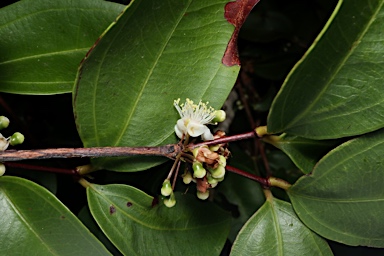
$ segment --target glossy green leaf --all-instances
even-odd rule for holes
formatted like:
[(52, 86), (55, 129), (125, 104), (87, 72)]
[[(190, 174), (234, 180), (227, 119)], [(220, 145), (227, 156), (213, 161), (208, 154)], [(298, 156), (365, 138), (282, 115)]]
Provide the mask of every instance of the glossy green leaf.
[(334, 140), (313, 140), (291, 135), (285, 134), (280, 135), (282, 136), (267, 136), (263, 138), (263, 142), (264, 141), (271, 144), (285, 152), (300, 170), (306, 174), (310, 173), (316, 164), (323, 156), (341, 142)]
[(230, 228), (230, 218), (228, 214), (219, 209), (211, 203), (201, 201), (194, 196), (176, 193), (177, 204), (172, 208), (168, 208), (161, 203), (152, 206), (154, 198), (133, 187), (125, 185), (107, 185), (103, 186), (92, 184), (87, 189), (88, 201), (91, 212), (100, 227), (116, 247), (125, 255), (219, 255), (224, 244)]
[(289, 195), (295, 210), (301, 220), (310, 228), (322, 236), (335, 241), (350, 245), (361, 245), (375, 247), (384, 247), (384, 220), (383, 216), (384, 208), (384, 188), (383, 184), (384, 168), (384, 160), (382, 156), (384, 151), (384, 129), (377, 132), (360, 137), (347, 142), (334, 149), (321, 160), (310, 175), (301, 177), (289, 190)]
[[(79, 133), (85, 147), (102, 146), (152, 146), (176, 142), (174, 127), (179, 116), (173, 105), (173, 101), (179, 98), (183, 101), (188, 97), (195, 101), (209, 101), (214, 108), (220, 108), (225, 100), (235, 81), (239, 70), (238, 66), (229, 67), (222, 65), (222, 58), (234, 28), (224, 17), (224, 8), (227, 0), (202, 1), (198, 0), (168, 0), (164, 1), (150, 0), (135, 0), (109, 31), (103, 36), (82, 66), (78, 76), (77, 84), (74, 94), (74, 109)], [(146, 157), (142, 158), (97, 159), (92, 162), (96, 167), (119, 171), (134, 171), (146, 169), (165, 160)]]
[(24, 0), (0, 9), (0, 92), (6, 92), (24, 94), (51, 94), (72, 92), (78, 65), (89, 49), (101, 34), (119, 14), (125, 6), (100, 0), (83, 0), (79, 1), (63, 0), (58, 1), (44, 0)]
[(111, 255), (104, 247), (83, 225), (69, 210), (48, 191), (44, 188), (30, 181), (16, 177), (4, 176), (0, 178), (0, 255), (29, 255), (38, 253), (38, 255)]
[(264, 204), (248, 221), (241, 230), (232, 247), (231, 256), (256, 255), (274, 256), (291, 255), (333, 255), (326, 241), (310, 230), (302, 223), (293, 210), (291, 204), (281, 200), (274, 198), (270, 194)]
[[(376, 130), (384, 126), (384, 92), (382, 83), (384, 71), (383, 57), (384, 53), (384, 34), (382, 30), (384, 26), (384, 0), (373, 0), (368, 2), (357, 0), (346, 0), (339, 4), (334, 14), (335, 18), (329, 20), (328, 24), (316, 40), (300, 63), (293, 69), (275, 100), (268, 118), (268, 131), (272, 133), (284, 132), (308, 138), (321, 139), (337, 138), (361, 134)], [(335, 15), (338, 8), (340, 8), (339, 12)]]

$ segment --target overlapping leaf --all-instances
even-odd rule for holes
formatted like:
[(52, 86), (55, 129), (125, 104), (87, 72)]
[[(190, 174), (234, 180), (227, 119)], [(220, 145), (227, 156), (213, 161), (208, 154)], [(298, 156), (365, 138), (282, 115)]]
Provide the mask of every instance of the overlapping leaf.
[[(182, 101), (188, 97), (196, 101), (209, 101), (213, 107), (220, 108), (233, 85), (239, 70), (238, 66), (229, 67), (222, 65), (222, 58), (234, 28), (224, 17), (224, 8), (227, 0), (202, 1), (198, 0), (168, 0), (164, 1), (150, 0), (135, 0), (115, 24), (101, 39), (85, 61), (79, 72), (76, 89), (74, 93), (74, 107), (78, 129), (85, 146), (152, 146), (176, 142), (173, 128), (179, 116), (173, 106), (173, 101), (180, 97)], [(121, 158), (119, 159), (101, 159), (92, 163), (98, 167), (120, 171), (134, 171), (146, 169), (163, 161), (155, 158)]]
[(104, 186), (92, 184), (87, 189), (88, 201), (91, 212), (100, 227), (116, 247), (125, 255), (219, 255), (224, 244), (230, 228), (230, 220), (229, 215), (208, 202), (202, 202), (189, 195), (176, 194), (177, 204), (172, 208), (168, 208), (160, 202), (159, 204), (153, 204), (154, 199), (143, 192), (133, 187), (124, 185), (108, 185)]
[(321, 160), (310, 175), (302, 177), (289, 189), (289, 195), (295, 210), (299, 217), (306, 225), (317, 233), (329, 239), (350, 245), (361, 245), (375, 247), (384, 247), (384, 220), (383, 216), (384, 206), (384, 188), (383, 184), (384, 168), (384, 160), (382, 156), (384, 151), (384, 130), (380, 130), (374, 133), (363, 136), (345, 143), (333, 150)]
[(266, 136), (263, 140), (275, 146), (280, 149), (287, 154), (299, 169), (303, 172), (307, 174), (312, 171), (315, 165), (318, 161), (322, 157), (338, 144), (341, 143), (337, 140), (313, 140), (290, 135), (284, 134), (280, 136)]
[(339, 3), (340, 10), (335, 17), (330, 25), (325, 27), (300, 64), (291, 72), (273, 104), (268, 120), (268, 131), (272, 133), (285, 132), (304, 137), (318, 139), (337, 138), (361, 134), (376, 130), (384, 126), (384, 92), (382, 83), (384, 75), (384, 65), (383, 61), (384, 47), (384, 36), (382, 32), (384, 24), (384, 0), (375, 0), (367, 2), (356, 0), (347, 0)]
[(41, 0), (24, 0), (0, 9), (0, 91), (23, 94), (46, 94), (67, 93), (72, 91), (78, 65), (89, 49), (100, 35), (118, 15), (125, 6), (100, 0), (87, 0), (77, 1), (63, 0), (59, 1)]
[(231, 253), (232, 256), (241, 255), (264, 255), (268, 256), (297, 255), (333, 255), (326, 241), (313, 232), (304, 225), (297, 216), (289, 203), (276, 199), (270, 195), (264, 204), (248, 221), (243, 227), (234, 243)]
[(48, 191), (42, 187), (30, 181), (15, 177), (5, 176), (0, 178), (0, 224), (1, 228), (0, 239), (0, 255), (28, 255), (37, 253), (40, 255), (111, 255), (104, 247), (63, 204), (62, 204)]

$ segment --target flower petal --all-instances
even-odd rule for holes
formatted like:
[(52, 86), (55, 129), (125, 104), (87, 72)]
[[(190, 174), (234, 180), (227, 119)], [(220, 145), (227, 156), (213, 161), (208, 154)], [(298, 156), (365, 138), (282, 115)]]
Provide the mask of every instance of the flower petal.
[(202, 135), (202, 139), (205, 141), (214, 140), (214, 139), (213, 135), (209, 129), (207, 129)]
[(183, 135), (183, 131), (182, 133), (176, 124), (174, 128), (174, 129), (177, 136), (181, 139), (182, 139)]
[(209, 133), (210, 132), (207, 126), (205, 125), (203, 125), (193, 120), (190, 120), (187, 127), (188, 134), (193, 137), (197, 137), (201, 135), (207, 131), (207, 129)]

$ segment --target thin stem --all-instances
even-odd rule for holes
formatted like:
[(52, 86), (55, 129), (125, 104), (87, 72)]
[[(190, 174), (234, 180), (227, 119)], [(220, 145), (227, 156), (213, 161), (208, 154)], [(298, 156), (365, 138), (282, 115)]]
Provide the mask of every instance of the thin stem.
[(268, 179), (264, 178), (261, 177), (244, 171), (239, 169), (232, 166), (228, 166), (228, 164), (225, 168), (229, 171), (240, 175), (253, 180), (259, 183), (263, 186), (266, 187), (270, 187), (270, 183), (269, 183)]
[(75, 176), (79, 176), (79, 173), (74, 169), (69, 169), (50, 167), (44, 166), (40, 166), (25, 164), (9, 162), (5, 162), (4, 165), (8, 167), (17, 168), (27, 169), (41, 171), (49, 172), (54, 173), (70, 175)]
[(178, 161), (177, 168), (176, 166), (176, 171), (174, 177), (172, 185), (172, 190), (174, 190), (175, 186), (175, 185), (179, 171), (181, 163), (181, 161)]
[(17, 161), (29, 159), (37, 159), (60, 158), (92, 157), (115, 157), (119, 156), (142, 155), (149, 155), (164, 156), (173, 159), (182, 151), (183, 147), (177, 144), (171, 144), (162, 146), (154, 147), (105, 147), (83, 148), (62, 148), (46, 149), (24, 150), (8, 150), (0, 152), (0, 162), (13, 161)]
[(207, 145), (214, 145), (232, 142), (232, 141), (245, 140), (243, 139), (255, 138), (256, 136), (254, 131), (253, 131), (245, 133), (231, 136), (229, 136), (217, 139), (210, 141), (205, 141), (200, 143), (194, 144), (189, 144), (188, 147), (189, 149), (193, 149), (202, 146)]
[(169, 173), (167, 177), (167, 178), (169, 181), (172, 176), (173, 172), (175, 169), (178, 163), (179, 162), (182, 155), (182, 152), (180, 152), (177, 156), (173, 164)]

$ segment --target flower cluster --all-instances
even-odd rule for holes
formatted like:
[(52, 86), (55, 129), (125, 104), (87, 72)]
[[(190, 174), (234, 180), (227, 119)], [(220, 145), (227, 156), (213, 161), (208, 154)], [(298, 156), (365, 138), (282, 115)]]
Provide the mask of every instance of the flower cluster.
[[(218, 183), (224, 179), (226, 162), (230, 154), (225, 143), (211, 146), (201, 146), (192, 150), (187, 147), (179, 156), (176, 160), (167, 178), (162, 184), (161, 193), (165, 198), (163, 202), (168, 207), (173, 207), (176, 203), (176, 201), (170, 179), (176, 169), (175, 179), (177, 176), (180, 160), (186, 162), (186, 170), (182, 176), (184, 184), (190, 184), (193, 180), (197, 185), (197, 197), (204, 200), (209, 197), (209, 189), (214, 188)], [(221, 110), (216, 110), (208, 106), (208, 102), (204, 103), (201, 101), (197, 104), (187, 98), (185, 103), (180, 104), (180, 99), (174, 101), (174, 105), (181, 117), (177, 122), (174, 128), (177, 136), (184, 141), (184, 145), (187, 145), (190, 137), (201, 137), (203, 141), (211, 141), (225, 136), (225, 132), (217, 131), (214, 136), (207, 126), (209, 124), (216, 124), (225, 120), (225, 112)]]
[[(24, 137), (21, 133), (17, 132), (11, 136), (7, 138), (5, 138), (0, 132), (0, 151), (3, 151), (7, 149), (9, 145), (13, 145), (11, 146), (17, 145), (23, 143), (24, 139)], [(8, 126), (10, 122), (8, 118), (4, 116), (0, 116), (0, 130), (8, 127)], [(4, 175), (5, 171), (5, 167), (4, 164), (0, 163), (0, 176)]]
[[(226, 172), (225, 167), (230, 153), (227, 147), (227, 144), (218, 144), (209, 147), (207, 146), (202, 146), (194, 149), (193, 152), (194, 160), (192, 166), (192, 172), (188, 168), (183, 175), (183, 181), (185, 184), (189, 184), (192, 182), (196, 182), (197, 194), (197, 198), (204, 200), (208, 198), (210, 189), (216, 187), (218, 183), (224, 180), (225, 172)], [(214, 138), (217, 139), (225, 136), (225, 132), (219, 131), (215, 133)]]

